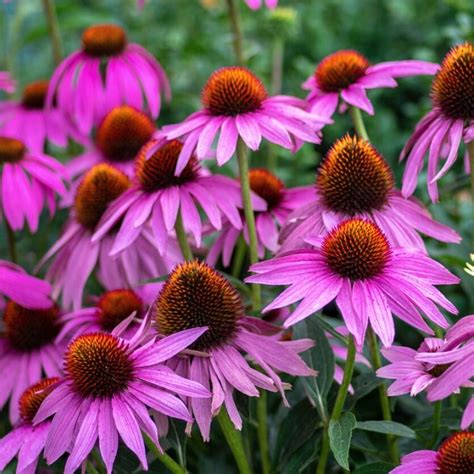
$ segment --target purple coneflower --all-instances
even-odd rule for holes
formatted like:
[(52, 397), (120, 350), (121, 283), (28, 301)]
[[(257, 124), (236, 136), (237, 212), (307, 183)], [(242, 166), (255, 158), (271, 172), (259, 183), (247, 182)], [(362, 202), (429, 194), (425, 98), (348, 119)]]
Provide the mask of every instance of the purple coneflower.
[(14, 80), (9, 73), (4, 71), (0, 71), (0, 90), (2, 90), (10, 94), (14, 92), (16, 87), (16, 84)]
[(137, 457), (145, 470), (148, 469), (143, 432), (159, 447), (159, 432), (148, 412), (149, 407), (163, 415), (181, 419), (188, 422), (192, 420), (187, 408), (177, 395), (193, 397), (209, 397), (210, 393), (200, 384), (179, 376), (163, 363), (190, 345), (205, 332), (207, 328), (194, 328), (163, 339), (155, 343), (153, 339), (143, 346), (143, 324), (129, 342), (114, 334), (92, 333), (82, 335), (72, 341), (64, 356), (65, 376), (45, 399), (34, 418), (34, 424), (40, 423), (52, 416), (51, 425), (46, 442), (44, 453), (48, 464), (53, 463), (66, 452), (70, 452), (64, 473), (71, 474), (80, 466), (97, 444), (108, 474), (112, 473), (120, 438)]
[(10, 137), (0, 136), (0, 166), (2, 167), (0, 175), (0, 211), (13, 230), (21, 230), (27, 222), (32, 233), (38, 230), (39, 218), (44, 206), (48, 207), (51, 215), (55, 213), (56, 206), (55, 197), (65, 195), (66, 191), (64, 183), (67, 177), (66, 169), (55, 159), (39, 151), (31, 152), (22, 141)]
[(433, 220), (422, 204), (414, 198), (405, 199), (395, 187), (392, 170), (377, 150), (366, 140), (347, 135), (335, 142), (325, 157), (316, 179), (316, 189), (308, 204), (296, 210), (290, 217), (287, 225), (283, 230), (279, 240), (283, 241), (281, 252), (305, 246), (304, 237), (324, 235), (345, 219), (356, 216), (372, 221), (378, 225), (393, 246), (426, 252), (425, 245), (418, 231), (444, 242), (459, 243), (461, 238), (457, 232)]
[(169, 140), (185, 136), (184, 143), (177, 165), (176, 173), (178, 174), (184, 169), (194, 152), (199, 160), (206, 158), (217, 136), (216, 162), (221, 166), (231, 158), (236, 150), (239, 136), (251, 150), (258, 150), (262, 137), (287, 149), (295, 150), (303, 142), (320, 143), (320, 129), (329, 121), (303, 111), (305, 101), (289, 96), (269, 96), (262, 82), (249, 69), (235, 66), (217, 69), (209, 78), (202, 91), (201, 97), (203, 109), (189, 116), (182, 123), (163, 127), (163, 135)]
[(61, 328), (59, 320), (59, 307), (50, 304), (47, 309), (29, 309), (9, 300), (3, 312), (3, 330), (0, 336), (0, 408), (2, 408), (10, 397), (9, 413), (11, 423), (16, 422), (19, 414), (18, 401), (22, 393), (31, 385), (39, 380), (44, 373), (50, 378), (61, 374), (61, 361), (64, 348), (54, 342)]
[(82, 134), (88, 135), (94, 126), (98, 125), (109, 111), (116, 106), (127, 104), (140, 110), (146, 110), (154, 119), (158, 116), (160, 108), (160, 94), (163, 89), (168, 100), (171, 94), (167, 77), (162, 67), (151, 54), (138, 44), (129, 43), (125, 31), (119, 26), (112, 24), (103, 24), (89, 27), (82, 33), (82, 49), (71, 54), (59, 65), (51, 79), (47, 99), (47, 107), (52, 107), (55, 100), (58, 107), (77, 127)]
[[(196, 421), (204, 439), (209, 440), (211, 420), (224, 405), (235, 427), (241, 430), (242, 420), (233, 398), (234, 389), (254, 398), (259, 396), (258, 388), (271, 391), (279, 390), (284, 398), (285, 385), (275, 371), (280, 371), (297, 376), (316, 375), (297, 354), (311, 347), (313, 343), (308, 339), (292, 341), (278, 341), (261, 333), (261, 327), (269, 325), (256, 318), (245, 316), (245, 310), (240, 295), (225, 278), (205, 263), (194, 261), (182, 264), (175, 268), (166, 282), (151, 311), (152, 320), (159, 334), (168, 335), (205, 324), (209, 329), (189, 347), (194, 354), (175, 358), (172, 366), (179, 373), (202, 384), (212, 392), (212, 399), (190, 399), (190, 405)], [(264, 372), (258, 371), (249, 364), (244, 355), (248, 355)]]
[(19, 404), (20, 420), (7, 435), (0, 439), (0, 471), (3, 471), (8, 464), (12, 461), (15, 456), (19, 459), (16, 468), (16, 474), (33, 474), (37, 472), (37, 466), (40, 456), (44, 449), (45, 443), (51, 424), (49, 419), (33, 426), (32, 422), (42, 402), (51, 391), (53, 387), (60, 379), (56, 377), (41, 380), (28, 388), (20, 397)]
[(461, 422), (461, 429), (465, 430), (469, 428), (474, 421), (474, 396), (472, 396), (465, 409), (463, 415)]
[[(265, 201), (267, 206), (266, 210), (256, 210), (255, 216), (259, 258), (263, 258), (266, 249), (273, 253), (279, 249), (278, 241), (279, 229), (285, 222), (291, 212), (310, 201), (314, 193), (311, 187), (286, 188), (281, 180), (266, 169), (256, 168), (249, 171), (250, 188), (254, 193)], [(243, 234), (245, 240), (249, 245), (249, 239), (247, 225), (242, 228), (235, 227), (232, 223), (227, 221), (209, 251), (207, 260), (210, 265), (214, 265), (221, 253), (224, 266), (229, 266), (238, 237)]]
[[(263, 1), (261, 0), (244, 0), (247, 5), (253, 10), (257, 10), (257, 9), (261, 8)], [(278, 0), (264, 0), (265, 6), (270, 9), (272, 9), (276, 8), (278, 4)]]
[(156, 248), (152, 232), (143, 231), (133, 244), (114, 259), (109, 256), (118, 229), (112, 228), (99, 241), (90, 242), (98, 223), (111, 202), (129, 189), (131, 185), (129, 178), (119, 170), (107, 164), (101, 164), (95, 166), (85, 175), (76, 191), (74, 206), (69, 219), (62, 234), (40, 262), (39, 267), (55, 256), (47, 272), (47, 279), (53, 283), (53, 292), (56, 297), (61, 293), (64, 308), (78, 310), (81, 306), (83, 291), (89, 277), (96, 267), (100, 283), (108, 290), (133, 287), (142, 282), (168, 273), (181, 258), (176, 242), (169, 246), (169, 251), (166, 256), (161, 256)]
[(474, 472), (474, 432), (464, 432), (466, 431), (453, 434), (443, 442), (437, 451), (426, 450), (416, 451), (402, 457), (400, 466), (390, 471), (390, 474), (412, 474), (416, 473), (421, 474), (469, 474)]
[[(443, 61), (440, 69), (433, 81), (431, 93), (432, 103), (432, 110), (423, 117), (402, 151), (401, 160), (407, 155), (407, 161), (404, 173), (402, 191), (407, 197), (415, 192), (418, 176), (423, 168), (425, 155), (428, 151), (427, 183), (429, 196), (433, 202), (438, 202), (439, 196), (437, 182), (453, 165), (457, 158), (461, 142), (467, 143), (474, 140), (474, 48), (471, 43), (467, 42), (451, 49)], [(469, 169), (469, 163), (466, 159), (466, 168)], [(441, 160), (445, 162), (439, 170)]]
[(290, 251), (267, 261), (255, 264), (249, 269), (258, 274), (247, 278), (248, 282), (270, 285), (291, 285), (266, 307), (265, 311), (289, 305), (301, 300), (299, 306), (285, 322), (285, 327), (290, 326), (318, 311), (334, 299), (349, 331), (355, 338), (358, 347), (362, 347), (368, 322), (387, 348), (394, 341), (394, 329), (393, 314), (413, 326), (430, 334), (434, 333), (420, 315), (419, 310), (430, 320), (442, 327), (447, 327), (447, 321), (438, 308), (437, 304), (451, 313), (457, 313), (456, 309), (435, 286), (439, 284), (455, 284), (460, 280), (438, 263), (422, 253), (391, 246), (384, 234), (376, 224), (359, 218), (355, 218), (342, 222), (323, 238), (307, 239), (316, 248)]
[(366, 94), (366, 90), (370, 89), (388, 87), (392, 88), (397, 86), (395, 78), (412, 76), (424, 74), (433, 75), (438, 71), (439, 65), (425, 61), (411, 60), (384, 62), (371, 66), (368, 59), (358, 52), (353, 50), (340, 50), (325, 57), (317, 66), (313, 75), (309, 77), (303, 85), (303, 88), (310, 91), (306, 99), (310, 106), (310, 110), (322, 117), (328, 118), (332, 117), (336, 110), (339, 102), (339, 95), (342, 99), (344, 107), (348, 104), (364, 111), (371, 115), (375, 114), (373, 106)]
[[(184, 145), (179, 140), (162, 141), (157, 149), (153, 140), (140, 151), (136, 161), (134, 186), (114, 202), (104, 215), (93, 238), (93, 242), (99, 239), (120, 221), (122, 222), (112, 249), (112, 255), (116, 255), (131, 245), (147, 226), (151, 225), (158, 249), (162, 253), (166, 252), (168, 241), (178, 219), (182, 218), (184, 229), (192, 234), (197, 246), (201, 246), (202, 228), (201, 217), (198, 210), (198, 206), (202, 208), (215, 229), (220, 229), (222, 225), (221, 216), (229, 219), (235, 227), (242, 228), (242, 224), (239, 209), (243, 207), (239, 183), (227, 177), (206, 173), (193, 155), (179, 175), (175, 175), (176, 163)], [(267, 205), (254, 195), (254, 203), (257, 209), (264, 209)], [(152, 155), (147, 156), (150, 148), (156, 148)]]

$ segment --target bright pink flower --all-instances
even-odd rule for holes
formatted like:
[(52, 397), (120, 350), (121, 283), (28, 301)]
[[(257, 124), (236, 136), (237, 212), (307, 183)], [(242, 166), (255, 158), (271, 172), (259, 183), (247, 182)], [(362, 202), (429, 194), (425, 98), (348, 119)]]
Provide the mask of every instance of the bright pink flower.
[[(407, 158), (403, 179), (402, 193), (406, 196), (413, 194), (416, 188), (418, 175), (423, 169), (425, 156), (428, 152), (427, 180), (429, 196), (433, 202), (437, 202), (439, 198), (437, 182), (453, 165), (457, 158), (461, 142), (467, 143), (474, 140), (474, 48), (471, 43), (467, 42), (453, 48), (444, 59), (440, 69), (433, 81), (431, 94), (432, 100), (432, 110), (425, 115), (417, 125), (413, 134), (405, 145), (400, 158)], [(469, 164), (466, 152), (465, 162), (467, 172), (469, 172)], [(439, 170), (440, 162), (445, 161)]]
[(21, 419), (6, 436), (0, 439), (0, 471), (4, 472), (5, 467), (12, 461), (15, 456), (19, 459), (16, 468), (16, 474), (33, 474), (37, 472), (37, 466), (40, 456), (43, 451), (48, 433), (51, 425), (51, 421), (47, 420), (33, 426), (32, 421), (41, 403), (51, 391), (53, 387), (60, 379), (56, 377), (42, 380), (29, 387), (21, 396), (19, 402), (19, 407)]
[[(279, 247), (278, 241), (279, 229), (284, 224), (291, 213), (310, 201), (314, 193), (312, 187), (285, 188), (281, 180), (265, 169), (261, 168), (249, 170), (249, 178), (251, 190), (266, 202), (267, 209), (255, 211), (255, 216), (259, 257), (264, 258), (265, 249), (273, 253), (277, 251)], [(230, 222), (226, 222), (208, 253), (207, 260), (210, 265), (214, 265), (221, 254), (224, 267), (229, 265), (238, 238), (242, 235), (247, 243), (249, 242), (248, 229), (245, 223), (243, 229), (237, 227)]]
[(474, 432), (459, 432), (452, 435), (443, 442), (437, 451), (425, 450), (416, 451), (402, 457), (400, 466), (390, 471), (390, 474), (444, 474), (459, 473), (461, 474), (474, 472), (474, 458), (473, 454), (474, 448)]
[(51, 216), (55, 214), (56, 204), (55, 200), (56, 194), (63, 197), (66, 193), (65, 182), (67, 178), (66, 169), (55, 159), (38, 151), (32, 152), (19, 140), (10, 137), (0, 136), (0, 163), (2, 167), (0, 177), (0, 211), (8, 222), (11, 228), (16, 231), (23, 229), (26, 221), (32, 233), (37, 231), (40, 217), (43, 207), (47, 206)]
[(325, 124), (331, 122), (304, 111), (304, 101), (290, 96), (277, 96), (269, 97), (263, 83), (248, 69), (236, 66), (219, 68), (209, 78), (202, 91), (202, 98), (203, 109), (192, 114), (181, 123), (163, 127), (162, 133), (169, 140), (185, 136), (184, 145), (177, 164), (176, 174), (179, 174), (184, 168), (194, 152), (199, 160), (206, 159), (217, 136), (216, 160), (220, 167), (224, 164), (235, 154), (239, 136), (252, 151), (259, 149), (262, 138), (291, 150), (295, 150), (301, 146), (302, 142), (320, 143), (320, 131)]
[(318, 172), (315, 191), (307, 205), (300, 206), (290, 217), (288, 223), (282, 232), (280, 239), (283, 243), (281, 248), (282, 252), (307, 246), (304, 242), (304, 237), (324, 235), (345, 219), (356, 216), (376, 223), (384, 233), (391, 244), (398, 247), (426, 252), (425, 245), (418, 231), (443, 242), (459, 243), (461, 239), (460, 235), (450, 228), (432, 219), (425, 207), (415, 198), (405, 199), (394, 186), (394, 180), (392, 171), (380, 153), (367, 141), (347, 135), (341, 139), (337, 140), (326, 156)]
[[(247, 5), (253, 10), (255, 10), (259, 9), (262, 5), (262, 0), (244, 0)], [(265, 6), (270, 9), (272, 9), (276, 8), (278, 4), (278, 0), (264, 0)]]
[(306, 99), (310, 106), (310, 110), (322, 117), (328, 118), (332, 117), (338, 106), (340, 96), (343, 101), (343, 109), (348, 105), (356, 107), (372, 115), (374, 114), (373, 106), (366, 94), (366, 90), (387, 87), (393, 88), (397, 86), (396, 78), (427, 74), (432, 75), (438, 71), (439, 65), (425, 61), (411, 60), (384, 62), (374, 65), (370, 65), (369, 61), (361, 54), (353, 50), (340, 50), (325, 57), (318, 65), (313, 75), (303, 84), (303, 88), (310, 91)]
[(465, 409), (461, 422), (461, 429), (465, 430), (469, 428), (474, 421), (474, 396), (472, 396)]
[(440, 306), (452, 313), (457, 313), (456, 308), (434, 286), (440, 284), (454, 284), (459, 282), (459, 278), (452, 274), (441, 265), (422, 253), (391, 246), (381, 230), (372, 222), (356, 218), (342, 222), (324, 238), (306, 239), (316, 248), (290, 251), (270, 260), (252, 265), (250, 270), (258, 274), (245, 279), (249, 282), (270, 285), (291, 285), (263, 310), (267, 311), (302, 301), (285, 323), (285, 327), (292, 325), (318, 311), (331, 301), (335, 300), (350, 333), (354, 335), (358, 347), (362, 346), (369, 321), (373, 329), (386, 348), (393, 343), (395, 332), (392, 313), (409, 324), (429, 334), (433, 332), (420, 315), (419, 310), (430, 320), (442, 327), (447, 327), (447, 321), (436, 305)]
[(2, 90), (10, 94), (14, 92), (16, 87), (16, 83), (9, 73), (4, 71), (0, 71), (0, 90)]
[(18, 400), (23, 392), (31, 385), (37, 382), (45, 373), (49, 378), (61, 375), (61, 363), (64, 347), (55, 343), (55, 339), (60, 330), (59, 309), (56, 305), (50, 306), (46, 309), (27, 309), (10, 300), (3, 311), (3, 324), (4, 330), (0, 336), (0, 410), (10, 398), (9, 411), (10, 421), (13, 423), (17, 421), (19, 414)]
[[(112, 108), (125, 104), (148, 112), (154, 119), (158, 116), (160, 109), (160, 94), (163, 90), (168, 100), (171, 94), (167, 77), (162, 67), (151, 54), (138, 44), (129, 43), (125, 31), (119, 26), (112, 24), (103, 24), (87, 28), (82, 34), (82, 49), (71, 54), (59, 65), (51, 79), (47, 100), (49, 108), (56, 101), (58, 107), (76, 126), (82, 134), (88, 135), (94, 126), (98, 125)], [(104, 64), (105, 70), (101, 72)]]
[(117, 169), (107, 164), (100, 164), (92, 168), (84, 177), (77, 189), (73, 209), (62, 234), (40, 262), (39, 267), (55, 256), (47, 272), (46, 278), (53, 283), (53, 293), (57, 296), (62, 293), (63, 306), (67, 309), (72, 308), (77, 311), (81, 307), (84, 288), (89, 277), (95, 270), (100, 283), (108, 290), (120, 288), (132, 288), (142, 282), (168, 273), (182, 257), (175, 241), (171, 241), (167, 255), (161, 256), (156, 247), (152, 233), (145, 229), (132, 245), (115, 258), (109, 256), (118, 231), (113, 228), (103, 235), (100, 240), (93, 242), (91, 240), (99, 222), (110, 203), (130, 188), (131, 184), (127, 176)]
[[(189, 403), (204, 440), (209, 440), (212, 419), (224, 405), (235, 427), (240, 430), (242, 426), (242, 420), (233, 398), (234, 389), (252, 397), (259, 397), (259, 388), (271, 391), (280, 391), (285, 401), (284, 392), (287, 387), (275, 371), (279, 371), (298, 376), (316, 375), (297, 354), (313, 346), (313, 342), (307, 339), (291, 341), (280, 341), (266, 334), (269, 324), (256, 318), (245, 316), (243, 303), (239, 294), (224, 277), (203, 262), (193, 261), (178, 266), (171, 274), (152, 308), (151, 317), (159, 334), (168, 335), (206, 323), (209, 330), (192, 344), (186, 353), (169, 363), (178, 373), (203, 385), (212, 392), (212, 399), (191, 399)], [(261, 367), (263, 372), (254, 369), (246, 359), (246, 355)]]
[(91, 333), (80, 336), (72, 341), (64, 356), (65, 378), (59, 382), (42, 403), (33, 421), (35, 425), (53, 416), (44, 451), (48, 464), (53, 463), (68, 451), (70, 452), (65, 468), (65, 474), (73, 474), (97, 444), (108, 474), (112, 473), (120, 439), (137, 456), (145, 470), (148, 466), (143, 436), (143, 432), (161, 449), (159, 442), (159, 431), (147, 412), (150, 408), (165, 416), (191, 421), (189, 411), (177, 395), (193, 397), (209, 397), (210, 393), (202, 385), (179, 376), (163, 363), (190, 345), (205, 332), (207, 328), (194, 328), (163, 339), (156, 343), (153, 339), (143, 346), (143, 330), (146, 325), (146, 320), (131, 340), (125, 340), (117, 335), (104, 333)]
[(51, 285), (47, 282), (35, 277), (29, 275), (19, 266), (4, 260), (0, 260), (0, 309), (4, 308), (4, 297), (8, 298), (25, 307), (30, 309), (39, 308), (47, 308), (51, 306), (51, 301), (50, 297), (51, 289)]

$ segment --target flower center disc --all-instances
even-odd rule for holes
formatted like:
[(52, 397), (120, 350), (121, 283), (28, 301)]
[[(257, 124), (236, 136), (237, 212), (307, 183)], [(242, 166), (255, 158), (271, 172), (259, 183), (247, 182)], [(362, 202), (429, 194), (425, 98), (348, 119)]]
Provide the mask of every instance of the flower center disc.
[(47, 94), (48, 89), (49, 81), (44, 80), (31, 83), (26, 86), (23, 91), (22, 101), (22, 105), (26, 108), (31, 109), (43, 109), (45, 102)]
[(257, 194), (260, 197), (266, 201), (269, 210), (278, 205), (282, 201), (284, 185), (281, 180), (265, 169), (259, 168), (249, 170), (249, 178), (251, 190)]
[(123, 52), (127, 45), (127, 39), (125, 31), (119, 26), (112, 24), (103, 24), (101, 25), (97, 25), (87, 28), (82, 35), (82, 43), (84, 52), (91, 56), (100, 57), (117, 55)]
[(75, 198), (75, 211), (77, 221), (87, 229), (94, 230), (110, 202), (114, 200), (127, 190), (131, 185), (130, 181), (126, 175), (117, 169), (107, 164), (100, 164), (93, 167), (84, 177), (77, 190)]
[(115, 336), (105, 333), (93, 333), (80, 336), (71, 342), (65, 356), (65, 370), (75, 389), (82, 397), (109, 398), (125, 390), (132, 379), (134, 370), (133, 364), (128, 355), (125, 345)]
[(249, 70), (242, 67), (234, 66), (219, 69), (210, 76), (202, 91), (202, 102), (204, 106), (211, 114), (216, 115), (234, 116), (255, 111), (261, 106), (262, 102), (266, 100), (268, 96), (265, 88), (260, 80)]
[(474, 471), (474, 432), (458, 432), (443, 442), (438, 451), (438, 456), (437, 461), (440, 474), (472, 474)]
[(16, 163), (22, 160), (24, 156), (26, 149), (23, 143), (18, 140), (13, 138), (5, 137), (0, 136), (0, 164), (5, 163)]
[(317, 187), (320, 191), (327, 207), (336, 212), (341, 212), (351, 215), (380, 209), (386, 204), (388, 192), (394, 187), (393, 175), (387, 163), (374, 147), (367, 141), (347, 135), (341, 139), (337, 140), (327, 154), (321, 167), (316, 182)]
[(244, 313), (243, 303), (238, 293), (226, 279), (205, 263), (196, 261), (179, 264), (169, 277), (155, 303), (154, 312), (155, 321), (160, 334), (170, 335), (183, 330), (198, 327), (207, 326), (208, 330), (190, 347), (194, 349), (203, 350), (210, 349), (226, 342), (235, 332), (236, 322)]
[(441, 64), (441, 68), (434, 79), (432, 87), (432, 97), (434, 105), (440, 107), (443, 113), (449, 117), (456, 119), (471, 120), (474, 116), (474, 46), (467, 42), (453, 48), (447, 55)]
[(327, 93), (334, 92), (338, 92), (354, 83), (363, 76), (370, 64), (366, 58), (355, 50), (340, 50), (326, 57), (320, 62), (315, 71), (315, 76), (317, 84), (322, 91)]
[(175, 171), (178, 158), (183, 146), (179, 140), (172, 140), (159, 148), (154, 154), (147, 158), (147, 153), (150, 147), (157, 142), (151, 141), (142, 148), (137, 158), (136, 169), (136, 175), (141, 185), (142, 189), (148, 192), (152, 192), (172, 186), (177, 185), (181, 185), (194, 180), (197, 176), (199, 168), (198, 160), (193, 155), (184, 169), (179, 176), (175, 176)]
[(52, 391), (52, 386), (60, 380), (59, 377), (53, 377), (42, 380), (28, 388), (21, 396), (19, 400), (19, 409), (21, 417), (24, 421), (31, 423), (33, 420), (42, 402)]
[(328, 234), (323, 244), (322, 250), (328, 264), (331, 269), (343, 277), (353, 280), (363, 280), (378, 275), (384, 268), (387, 262), (390, 252), (390, 247), (385, 237), (379, 228), (374, 224), (368, 221), (360, 219), (352, 219), (343, 222)]
[(134, 160), (143, 145), (144, 145), (151, 139), (155, 129), (153, 122), (147, 115), (129, 106), (121, 106), (113, 109), (104, 119), (98, 129), (96, 137), (96, 142), (97, 146), (109, 161), (122, 163)]
[(34, 310), (25, 308), (10, 300), (5, 307), (3, 318), (6, 338), (15, 349), (26, 352), (41, 348), (45, 345), (52, 342), (59, 332), (59, 326), (58, 322), (59, 310), (57, 305), (45, 310)]
[(124, 289), (120, 290), (107, 291), (100, 299), (97, 305), (98, 311), (98, 316), (101, 326), (105, 330), (111, 330), (133, 313), (136, 312), (138, 317), (142, 315), (143, 305), (141, 300), (137, 294), (131, 290)]

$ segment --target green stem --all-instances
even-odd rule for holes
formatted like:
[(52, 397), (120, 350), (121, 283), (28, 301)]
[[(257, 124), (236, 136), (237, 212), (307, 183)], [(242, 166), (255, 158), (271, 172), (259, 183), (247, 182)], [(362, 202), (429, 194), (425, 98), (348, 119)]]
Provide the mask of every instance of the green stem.
[[(373, 331), (369, 328), (368, 333), (369, 345), (373, 367), (374, 371), (378, 370), (382, 365), (381, 357), (376, 337)], [(388, 399), (386, 384), (382, 383), (379, 387), (379, 398), (384, 421), (392, 421), (391, 411), (389, 397)], [(396, 437), (390, 434), (387, 434), (387, 440), (390, 456), (395, 465), (399, 463), (399, 455)]]
[(324, 426), (323, 441), (318, 464), (316, 470), (316, 474), (326, 474), (326, 467), (330, 449), (328, 431), (330, 421), (335, 421), (339, 420), (343, 410), (354, 369), (355, 363), (356, 350), (353, 336), (350, 336), (348, 342), (348, 349), (343, 378), (342, 382), (339, 388), (334, 406), (331, 415), (329, 423)]
[(55, 5), (54, 4), (54, 0), (43, 0), (43, 5), (44, 13), (46, 17), (52, 50), (53, 58), (56, 65), (59, 65), (62, 59), (62, 45)]
[(235, 278), (239, 278), (241, 273), (242, 267), (244, 260), (247, 248), (244, 238), (240, 235), (237, 245), (232, 264), (231, 275), (235, 277)]
[(97, 450), (98, 449), (93, 449), (92, 454), (92, 455), (96, 462), (97, 468), (97, 472), (100, 474), (104, 474), (106, 470), (105, 469), (103, 464), (102, 459)]
[(264, 474), (271, 474), (271, 466), (269, 452), (268, 432), (267, 413), (267, 394), (265, 390), (260, 390), (260, 396), (257, 400), (257, 418), (258, 422), (257, 431), (261, 458), (262, 472)]
[(181, 214), (181, 211), (178, 212), (175, 224), (175, 230), (178, 242), (184, 258), (187, 262), (193, 260), (193, 254), (187, 238), (186, 232), (185, 231)]
[(99, 474), (97, 470), (94, 466), (91, 461), (87, 461), (86, 466), (86, 472), (89, 474)]
[(471, 191), (471, 195), (472, 215), (471, 228), (472, 230), (471, 249), (474, 253), (474, 141), (472, 141), (467, 144), (467, 148), (470, 164), (470, 169)]
[(273, 39), (272, 69), (272, 78), (271, 85), (272, 95), (277, 95), (281, 93), (282, 87), (283, 66), (284, 48), (284, 41), (281, 37), (277, 36)]
[(224, 407), (222, 407), (217, 417), (218, 422), (236, 461), (240, 474), (250, 474), (253, 473), (245, 452), (243, 440), (241, 432), (235, 429)]
[(161, 453), (157, 446), (154, 443), (148, 436), (145, 436), (145, 441), (150, 451), (156, 459), (160, 461), (172, 474), (185, 474), (188, 472), (168, 455), (165, 453)]
[(431, 448), (435, 448), (437, 440), (439, 435), (441, 423), (442, 406), (442, 402), (441, 400), (434, 402), (433, 424), (433, 432), (431, 444)]
[[(249, 171), (248, 154), (245, 145), (240, 138), (237, 145), (237, 157), (239, 168), (239, 173), (244, 211), (249, 237), (250, 264), (258, 263), (258, 247), (255, 220), (251, 199), (251, 192), (249, 178)], [(261, 303), (261, 297), (260, 286), (257, 284), (252, 284), (252, 306), (254, 311), (260, 309)]]
[(241, 28), (240, 17), (237, 5), (235, 0), (227, 0), (228, 11), (229, 19), (230, 20), (233, 38), (233, 46), (234, 52), (238, 65), (245, 66), (245, 60), (243, 52), (243, 37)]
[(349, 106), (349, 110), (353, 123), (357, 135), (365, 140), (369, 141), (369, 137), (363, 120), (361, 111), (357, 107)]
[(5, 224), (7, 236), (10, 258), (13, 263), (17, 263), (17, 256), (16, 245), (15, 234), (5, 217)]

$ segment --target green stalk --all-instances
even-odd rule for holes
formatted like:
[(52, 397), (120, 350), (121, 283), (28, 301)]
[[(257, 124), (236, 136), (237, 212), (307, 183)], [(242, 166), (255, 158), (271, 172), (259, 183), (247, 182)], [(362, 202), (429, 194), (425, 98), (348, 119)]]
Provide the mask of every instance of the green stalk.
[(269, 452), (268, 433), (267, 410), (267, 393), (264, 389), (260, 391), (260, 396), (257, 400), (257, 421), (258, 423), (257, 430), (260, 452), (261, 457), (262, 473), (265, 474), (271, 474), (271, 466)]
[(86, 466), (86, 472), (89, 474), (99, 474), (97, 470), (94, 466), (91, 461), (87, 461)]
[(241, 273), (242, 267), (246, 253), (247, 247), (243, 236), (240, 236), (237, 243), (236, 250), (234, 254), (233, 262), (232, 264), (231, 275), (235, 277), (235, 278), (239, 278)]
[(358, 136), (365, 140), (369, 141), (369, 137), (363, 120), (361, 111), (357, 108), (349, 105), (349, 110), (355, 130)]
[(252, 470), (246, 455), (242, 435), (240, 431), (236, 430), (231, 421), (225, 408), (223, 406), (216, 417), (223, 433), (236, 461), (240, 474), (251, 474)]
[(187, 262), (193, 260), (193, 254), (191, 248), (189, 244), (182, 220), (181, 211), (178, 212), (175, 224), (175, 230), (178, 242), (184, 258)]
[(174, 460), (170, 456), (165, 453), (161, 453), (158, 448), (148, 436), (145, 436), (145, 440), (146, 444), (153, 455), (157, 459), (173, 474), (185, 474), (187, 473), (186, 469), (181, 466)]
[(59, 27), (54, 0), (43, 0), (43, 8), (46, 19), (51, 43), (53, 59), (56, 66), (59, 65), (62, 59), (62, 43), (60, 34)]
[(16, 245), (15, 234), (11, 227), (10, 226), (6, 218), (5, 219), (5, 224), (7, 236), (10, 258), (13, 263), (17, 263), (17, 256)]
[[(376, 337), (372, 330), (369, 328), (368, 333), (369, 345), (374, 372), (382, 366), (381, 357)], [(387, 393), (387, 388), (385, 383), (382, 383), (379, 387), (379, 398), (384, 421), (392, 421), (390, 402)], [(390, 434), (387, 434), (387, 440), (390, 456), (395, 465), (399, 463), (399, 452), (396, 437)]]
[(325, 424), (323, 435), (323, 441), (320, 453), (319, 461), (316, 470), (316, 474), (326, 474), (326, 467), (330, 449), (328, 431), (329, 424), (331, 420), (335, 421), (339, 420), (343, 410), (354, 369), (355, 363), (356, 350), (353, 337), (351, 334), (348, 341), (348, 351), (344, 371), (343, 379), (338, 391), (335, 403), (331, 415), (329, 423)]
[(433, 423), (433, 432), (431, 444), (431, 448), (434, 448), (439, 435), (441, 423), (442, 406), (442, 402), (441, 400), (434, 402)]
[(466, 144), (470, 163), (470, 169), (471, 191), (472, 216), (471, 226), (472, 232), (471, 249), (474, 253), (474, 140)]
[(243, 52), (243, 37), (241, 28), (240, 17), (237, 5), (235, 0), (227, 0), (228, 13), (232, 31), (233, 39), (233, 46), (234, 52), (238, 65), (243, 66), (245, 65), (245, 60)]

